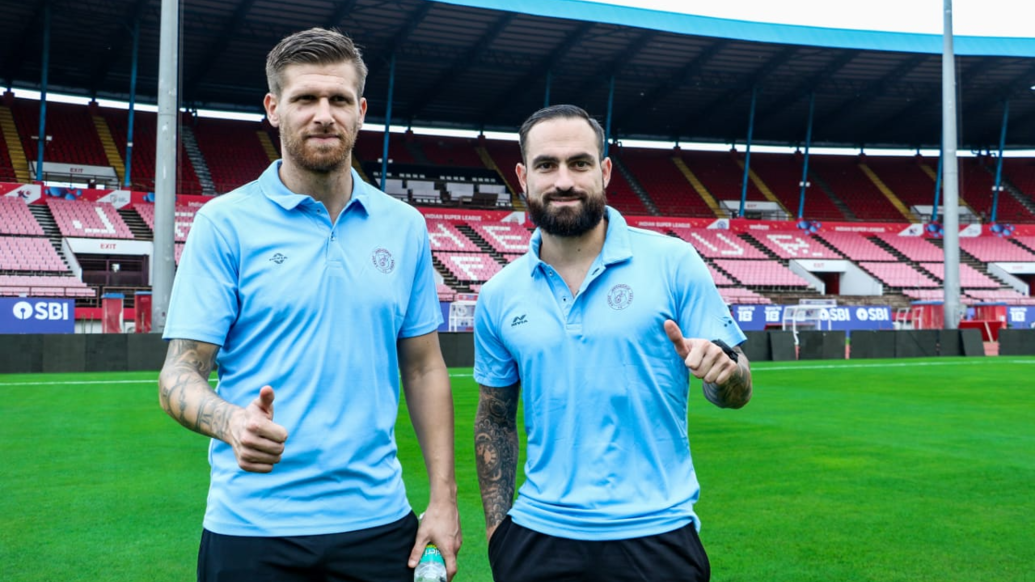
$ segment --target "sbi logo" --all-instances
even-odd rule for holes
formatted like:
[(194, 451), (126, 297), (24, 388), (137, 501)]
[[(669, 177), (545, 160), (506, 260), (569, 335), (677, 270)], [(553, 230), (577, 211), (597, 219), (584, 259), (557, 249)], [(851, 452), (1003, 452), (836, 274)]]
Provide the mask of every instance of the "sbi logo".
[(54, 302), (39, 302), (35, 304), (35, 308), (31, 303), (24, 301), (19, 301), (13, 305), (13, 313), (16, 318), (20, 320), (25, 320), (33, 317), (38, 320), (69, 320), (69, 314), (68, 303)]

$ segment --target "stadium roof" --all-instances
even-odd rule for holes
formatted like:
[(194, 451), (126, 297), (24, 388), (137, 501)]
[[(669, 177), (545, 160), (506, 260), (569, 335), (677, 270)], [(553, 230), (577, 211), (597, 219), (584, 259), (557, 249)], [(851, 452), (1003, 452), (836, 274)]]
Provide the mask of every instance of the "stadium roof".
[[(570, 0), (292, 0), (181, 0), (181, 101), (188, 107), (258, 112), (266, 89), (263, 70), (266, 52), (284, 35), (312, 26), (339, 27), (362, 45), (370, 71), (365, 94), (370, 102), (368, 121), (382, 122), (386, 108), (392, 54), (396, 61), (392, 124), (511, 131), (531, 112), (543, 105), (548, 85), (550, 103), (575, 102), (603, 120), (607, 112), (611, 77), (614, 81), (612, 132), (619, 137), (744, 143), (752, 94), (757, 89), (754, 143), (789, 144), (804, 142), (810, 92), (815, 94), (814, 145), (939, 147), (941, 116), (941, 60), (937, 36), (837, 31), (780, 25), (764, 25), (591, 4)], [(129, 98), (134, 22), (140, 21), (138, 101), (156, 102), (161, 0), (2, 0), (7, 33), (0, 37), (0, 79), (9, 87), (40, 89), (45, 6), (50, 5), (49, 90), (105, 98)], [(965, 149), (996, 148), (1006, 99), (1010, 107), (1007, 147), (1035, 147), (1035, 39), (958, 39), (960, 142)]]

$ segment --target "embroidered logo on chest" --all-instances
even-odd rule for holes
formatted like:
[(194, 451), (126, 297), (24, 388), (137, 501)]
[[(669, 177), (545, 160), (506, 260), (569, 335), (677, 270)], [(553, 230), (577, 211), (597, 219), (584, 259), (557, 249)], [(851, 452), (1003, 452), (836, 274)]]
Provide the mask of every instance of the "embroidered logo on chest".
[(627, 285), (623, 284), (619, 284), (612, 287), (608, 293), (607, 298), (608, 305), (613, 309), (618, 310), (622, 310), (628, 307), (631, 303), (634, 297), (633, 290)]
[(387, 249), (379, 248), (372, 253), (371, 260), (376, 269), (381, 272), (387, 274), (391, 273), (394, 269), (395, 265), (395, 261), (391, 253)]

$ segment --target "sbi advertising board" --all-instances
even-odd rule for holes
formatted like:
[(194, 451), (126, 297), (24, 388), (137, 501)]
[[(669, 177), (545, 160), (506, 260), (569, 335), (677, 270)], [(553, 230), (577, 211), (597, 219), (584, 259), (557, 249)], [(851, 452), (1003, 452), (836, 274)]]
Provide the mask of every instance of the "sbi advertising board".
[(23, 298), (0, 298), (0, 333), (7, 334), (39, 334), (74, 333), (74, 299), (59, 299)]
[[(889, 306), (838, 306), (820, 308), (820, 330), (882, 330), (893, 329), (892, 314)], [(734, 317), (743, 330), (750, 331), (779, 328), (783, 321), (784, 305), (734, 305), (731, 309)], [(1006, 316), (1007, 327), (1013, 329), (1024, 329), (1035, 328), (1035, 306), (1008, 306)], [(972, 315), (972, 310), (967, 315)]]

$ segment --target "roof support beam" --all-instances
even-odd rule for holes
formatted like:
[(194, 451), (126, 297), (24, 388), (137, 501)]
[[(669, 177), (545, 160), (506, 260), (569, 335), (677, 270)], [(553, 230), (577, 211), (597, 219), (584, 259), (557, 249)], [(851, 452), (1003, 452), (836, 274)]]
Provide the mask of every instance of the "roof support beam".
[(503, 14), (478, 40), (475, 44), (453, 61), (449, 67), (434, 83), (428, 90), (422, 92), (422, 96), (412, 107), (410, 112), (411, 118), (416, 118), (422, 113), (424, 109), (440, 95), (444, 89), (454, 83), (457, 78), (476, 61), (481, 53), (488, 48), (491, 44), (500, 34), (516, 18), (516, 13), (508, 12)]
[(112, 66), (118, 62), (117, 56), (124, 54), (128, 45), (132, 46), (133, 32), (138, 26), (139, 20), (143, 18), (148, 8), (149, 0), (136, 0), (132, 9), (122, 23), (122, 27), (128, 30), (130, 34), (122, 35), (116, 35), (111, 41), (111, 48), (103, 58), (99, 58), (93, 69), (89, 91), (92, 96), (96, 96), (99, 89), (107, 84), (107, 78)]
[(803, 80), (795, 87), (784, 93), (783, 97), (776, 101), (771, 103), (759, 112), (756, 119), (756, 124), (763, 124), (772, 117), (781, 113), (800, 99), (810, 96), (814, 102), (815, 88), (832, 77), (858, 56), (863, 51), (849, 50), (843, 52), (825, 67)]
[(577, 96), (577, 103), (586, 104), (595, 87), (610, 82), (613, 96), (613, 80), (625, 66), (637, 56), (655, 37), (653, 31), (644, 30), (630, 41), (626, 48), (620, 51), (617, 57), (610, 61), (603, 64), (589, 74), (585, 82), (574, 91), (573, 95)]
[(43, 22), (44, 7), (49, 0), (37, 0), (32, 14), (27, 25), (21, 31), (18, 41), (12, 44), (13, 49), (5, 57), (4, 61), (6, 65), (4, 75), (5, 85), (11, 85), (21, 69), (23, 63), (27, 60), (26, 55), (31, 51), (37, 50), (39, 46), (37, 39), (41, 37)]
[(528, 68), (526, 73), (509, 86), (500, 96), (484, 109), (479, 117), (483, 126), (492, 114), (505, 110), (520, 96), (529, 90), (535, 81), (543, 77), (543, 71), (550, 71), (555, 63), (563, 59), (571, 49), (583, 41), (596, 23), (590, 22), (582, 22), (577, 28), (567, 35), (565, 40), (539, 61)]
[(932, 55), (918, 55), (904, 60), (884, 76), (868, 85), (864, 90), (849, 98), (836, 108), (820, 117), (816, 122), (817, 127), (825, 127), (834, 124), (848, 116), (858, 105), (881, 95), (893, 84), (905, 77), (919, 66), (936, 57)]
[(190, 101), (194, 99), (198, 88), (207, 75), (212, 66), (217, 60), (219, 55), (225, 50), (231, 39), (235, 37), (245, 22), (247, 16), (256, 0), (241, 0), (221, 31), (215, 37), (215, 41), (209, 47), (204, 58), (200, 62), (198, 67), (184, 85), (183, 100)]

